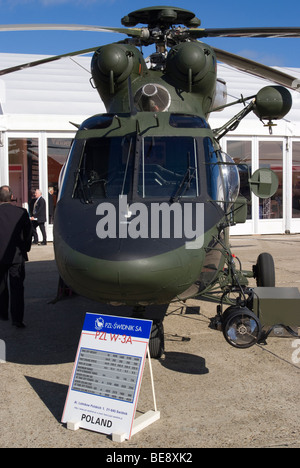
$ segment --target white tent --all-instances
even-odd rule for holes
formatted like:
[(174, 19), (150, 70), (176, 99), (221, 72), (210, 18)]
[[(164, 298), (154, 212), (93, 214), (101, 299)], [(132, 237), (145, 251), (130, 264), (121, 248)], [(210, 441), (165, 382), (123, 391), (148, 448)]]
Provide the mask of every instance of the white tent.
[[(51, 129), (56, 125), (55, 130), (64, 129), (71, 129), (69, 120), (82, 120), (86, 117), (106, 111), (97, 92), (90, 83), (90, 57), (76, 57), (74, 58), (65, 58), (58, 61), (19, 71), (0, 78), (0, 125), (12, 129), (41, 129), (44, 124), (44, 130)], [(228, 103), (243, 96), (245, 97), (256, 94), (261, 88), (272, 83), (260, 78), (254, 77), (225, 65), (218, 64), (218, 76), (226, 81), (228, 92)], [(293, 99), (293, 108), (280, 127), (281, 132), (287, 130), (300, 136), (300, 93), (292, 91)], [(0, 69), (3, 69), (44, 58), (44, 56), (37, 55), (5, 54), (1, 53), (0, 58)], [(255, 134), (265, 132), (257, 118), (251, 113), (242, 124), (237, 133)], [(212, 127), (219, 127), (241, 109), (237, 106), (210, 115), (210, 122)], [(290, 69), (282, 68), (281, 70), (300, 78), (300, 69)], [(21, 116), (26, 116), (26, 124), (22, 120)], [(54, 115), (56, 123), (52, 121)]]
[[(0, 98), (1, 108), (0, 125), (12, 130), (30, 129), (35, 130), (41, 129), (46, 130), (69, 130), (74, 128), (69, 124), (69, 120), (81, 123), (84, 118), (97, 113), (106, 112), (96, 90), (90, 84), (90, 57), (77, 57), (73, 59), (69, 58), (32, 68), (28, 68), (11, 74), (5, 75), (0, 78)], [(45, 58), (36, 55), (0, 54), (0, 68), (2, 69)]]

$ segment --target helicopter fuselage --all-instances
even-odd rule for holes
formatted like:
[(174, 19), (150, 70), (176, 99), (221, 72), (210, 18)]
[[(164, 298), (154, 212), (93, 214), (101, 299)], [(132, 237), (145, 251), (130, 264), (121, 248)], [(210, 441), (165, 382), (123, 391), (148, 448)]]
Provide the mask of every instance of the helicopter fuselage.
[[(60, 175), (59, 194), (54, 223), (54, 242), (56, 261), (61, 278), (68, 287), (80, 295), (108, 304), (133, 306), (133, 315), (146, 316), (146, 308), (153, 316), (150, 344), (150, 355), (159, 358), (164, 350), (163, 326), (162, 321), (170, 301), (199, 297), (218, 303), (217, 316), (211, 320), (211, 327), (223, 330), (226, 341), (238, 348), (249, 347), (268, 336), (262, 333), (263, 326), (274, 320), (260, 323), (264, 299), (275, 294), (275, 271), (273, 259), (268, 253), (261, 253), (251, 271), (243, 271), (240, 261), (237, 269), (229, 244), (229, 227), (247, 221), (247, 198), (251, 191), (260, 198), (272, 199), (278, 187), (278, 179), (271, 169), (263, 167), (251, 174), (251, 168), (223, 153), (219, 143), (226, 134), (235, 130), (242, 120), (252, 111), (272, 131), (274, 120), (282, 119), (292, 108), (292, 96), (286, 87), (297, 91), (300, 80), (289, 74), (197, 41), (206, 37), (300, 37), (300, 28), (199, 28), (201, 21), (190, 11), (175, 7), (155, 6), (141, 9), (128, 14), (121, 21), (126, 28), (54, 25), (3, 25), (0, 30), (59, 29), (108, 31), (126, 34), (128, 38), (121, 42), (47, 58), (0, 70), (0, 76), (67, 57), (95, 51), (91, 64), (92, 82), (106, 108), (106, 113), (93, 116), (82, 123), (76, 135), (67, 161)], [(278, 85), (264, 87), (258, 93), (227, 104), (226, 83), (217, 77), (217, 59), (240, 70), (272, 81)], [(236, 104), (243, 104), (243, 109), (221, 127), (213, 130), (208, 125), (209, 114)], [(288, 321), (280, 311), (279, 323), (294, 333), (289, 327), (299, 325), (296, 306)], [(156, 51), (145, 61), (141, 47), (156, 45)], [(258, 288), (248, 287), (248, 278), (255, 278)], [(276, 291), (276, 297), (286, 299), (288, 292), (282, 295)], [(244, 177), (241, 192), (239, 170)], [(140, 23), (148, 25), (141, 28), (135, 27)], [(223, 305), (230, 306), (223, 314)], [(272, 291), (260, 292), (265, 287)], [(127, 313), (122, 306), (120, 314)]]
[(105, 114), (92, 117), (83, 123), (77, 134), (62, 177), (59, 203), (56, 212), (54, 228), (56, 261), (62, 278), (76, 292), (95, 300), (115, 304), (143, 305), (168, 303), (176, 297), (184, 298), (203, 291), (213, 282), (225, 261), (217, 245), (219, 239), (227, 243), (227, 234), (224, 225), (225, 189), (222, 170), (222, 160), (218, 149), (214, 147), (212, 131), (203, 117), (186, 114), (140, 112), (134, 115)]
[[(282, 88), (266, 88), (227, 126), (215, 132), (210, 127), (207, 120), (218, 99), (216, 54), (211, 47), (201, 42), (187, 41), (174, 44), (168, 52), (164, 44), (157, 44), (157, 52), (151, 55), (148, 65), (139, 49), (126, 41), (100, 47), (92, 57), (91, 69), (94, 84), (108, 112), (91, 117), (82, 123), (78, 131), (62, 176), (59, 200), (56, 210), (54, 229), (54, 242), (57, 263), (61, 277), (68, 286), (79, 294), (101, 302), (139, 306), (168, 303), (174, 299), (184, 299), (202, 294), (216, 283), (229, 255), (228, 242), (228, 227), (235, 223), (233, 205), (239, 196), (240, 182), (238, 167), (230, 157), (222, 152), (219, 143), (221, 136), (238, 123), (251, 110), (270, 120), (285, 115), (292, 103)], [(271, 196), (268, 190), (263, 196)]]

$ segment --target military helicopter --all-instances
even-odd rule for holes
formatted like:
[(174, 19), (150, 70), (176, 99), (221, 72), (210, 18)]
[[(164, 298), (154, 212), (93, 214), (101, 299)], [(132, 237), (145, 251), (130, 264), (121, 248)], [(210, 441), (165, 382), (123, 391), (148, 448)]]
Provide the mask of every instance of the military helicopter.
[[(129, 37), (119, 42), (49, 58), (0, 71), (1, 75), (62, 58), (94, 51), (91, 63), (92, 83), (106, 107), (107, 113), (90, 117), (79, 126), (66, 163), (60, 177), (60, 190), (54, 225), (55, 258), (62, 280), (78, 294), (103, 303), (119, 306), (118, 314), (122, 316), (122, 307), (131, 306), (133, 316), (146, 317), (150, 311), (153, 315), (153, 326), (150, 344), (151, 355), (159, 359), (164, 349), (163, 320), (168, 305), (173, 301), (185, 301), (191, 297), (217, 302), (217, 315), (211, 325), (222, 330), (227, 341), (237, 348), (249, 347), (262, 339), (264, 326), (270, 323), (261, 321), (261, 311), (257, 305), (261, 288), (275, 289), (275, 272), (273, 258), (267, 253), (261, 253), (252, 271), (243, 271), (229, 249), (229, 226), (246, 221), (246, 199), (240, 195), (239, 167), (220, 147), (220, 139), (228, 132), (234, 130), (245, 116), (252, 112), (271, 129), (275, 120), (283, 118), (292, 107), (291, 93), (285, 88), (296, 89), (299, 80), (280, 71), (210, 46), (198, 40), (213, 37), (300, 37), (300, 28), (240, 28), (202, 29), (200, 20), (190, 11), (175, 7), (156, 6), (137, 10), (122, 18), (122, 28), (56, 25), (0, 26), (0, 30), (59, 29), (117, 32)], [(212, 130), (208, 122), (210, 113), (227, 107), (226, 84), (217, 77), (217, 60), (247, 72), (272, 81), (276, 85), (264, 87), (254, 96), (248, 96), (235, 102), (243, 106), (242, 110), (220, 128)], [(278, 182), (272, 170), (262, 169), (249, 176), (250, 187), (257, 196), (269, 198), (276, 192)], [(287, 329), (300, 324), (294, 312), (289, 319), (277, 318)], [(155, 51), (145, 60), (142, 49), (155, 44)], [(249, 277), (255, 277), (258, 288), (249, 288)]]

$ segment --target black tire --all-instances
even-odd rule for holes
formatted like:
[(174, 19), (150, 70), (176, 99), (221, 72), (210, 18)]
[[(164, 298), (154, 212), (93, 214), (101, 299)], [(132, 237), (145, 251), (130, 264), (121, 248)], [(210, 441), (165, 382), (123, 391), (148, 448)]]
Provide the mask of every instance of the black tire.
[(275, 287), (275, 269), (273, 257), (268, 253), (262, 253), (257, 257), (257, 262), (254, 269), (254, 276), (256, 279), (256, 283), (258, 287)]
[(153, 322), (153, 323), (150, 336), (149, 345), (150, 357), (156, 359), (158, 359), (163, 355), (164, 351), (164, 331), (163, 322), (161, 321), (156, 321), (158, 322)]

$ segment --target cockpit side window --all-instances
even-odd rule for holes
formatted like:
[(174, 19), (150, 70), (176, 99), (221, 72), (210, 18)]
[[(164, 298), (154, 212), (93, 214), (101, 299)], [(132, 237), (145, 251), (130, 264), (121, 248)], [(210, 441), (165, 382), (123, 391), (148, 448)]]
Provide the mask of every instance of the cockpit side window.
[(213, 146), (211, 139), (207, 137), (204, 141), (206, 164), (207, 188), (209, 196), (221, 206), (224, 210), (228, 212), (232, 205), (236, 200), (239, 193), (240, 184), (240, 180), (237, 166), (236, 165), (229, 155), (220, 151), (216, 151)]
[(204, 140), (205, 155), (206, 163), (207, 187), (208, 194), (214, 201), (223, 202), (224, 200), (224, 187), (221, 175), (219, 166), (220, 160), (217, 153), (214, 148), (211, 140), (208, 136)]

